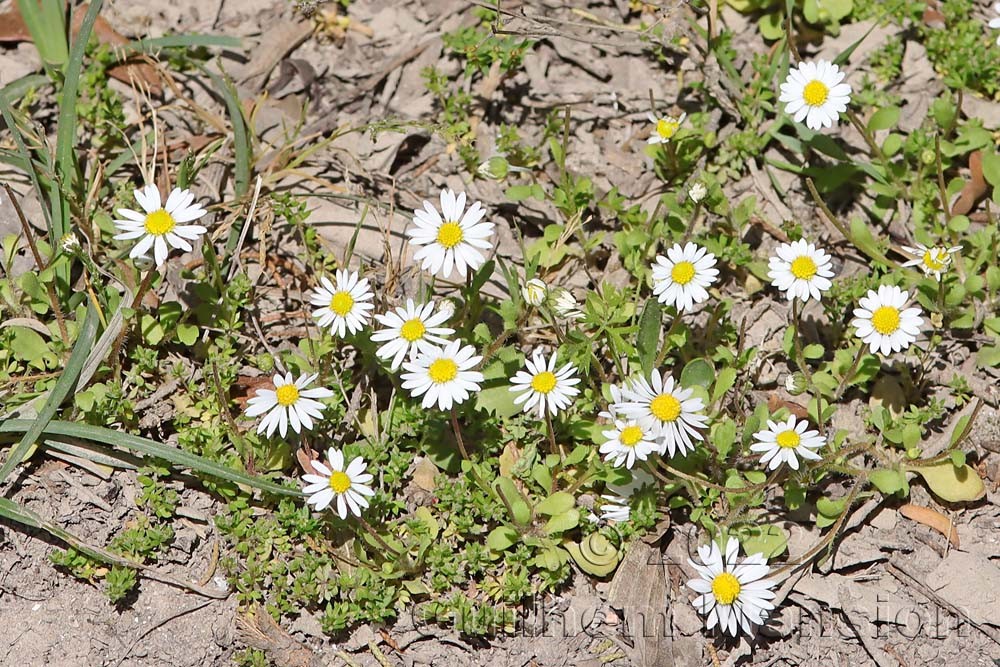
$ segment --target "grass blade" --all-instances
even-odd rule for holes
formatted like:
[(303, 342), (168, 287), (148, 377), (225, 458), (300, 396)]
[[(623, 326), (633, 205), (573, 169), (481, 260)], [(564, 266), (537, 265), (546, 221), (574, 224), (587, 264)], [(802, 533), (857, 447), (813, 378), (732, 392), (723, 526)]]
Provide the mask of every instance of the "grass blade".
[[(76, 142), (77, 108), (79, 85), (85, 51), (95, 23), (103, 4), (103, 0), (93, 0), (89, 6), (71, 49), (65, 72), (63, 89), (61, 93), (56, 146), (56, 166), (57, 182), (52, 191), (52, 223), (55, 234), (50, 243), (55, 244), (70, 230), (70, 205), (64, 194), (70, 190), (76, 178), (77, 165), (74, 149)], [(63, 283), (67, 282), (70, 265), (65, 262), (57, 267), (58, 275)]]
[[(301, 497), (302, 493), (298, 490), (285, 487), (271, 481), (247, 475), (195, 454), (141, 437), (101, 427), (85, 424), (56, 421), (50, 421), (41, 432), (47, 436), (64, 436), (98, 443), (165, 460), (173, 464), (191, 469), (193, 471), (277, 495)], [(32, 426), (35, 420), (23, 420), (13, 419), (0, 423), (0, 433), (13, 433), (24, 432)]]
[(93, 344), (96, 334), (98, 319), (96, 308), (90, 304), (72, 352), (63, 372), (53, 387), (45, 404), (35, 420), (26, 420), (27, 426), (21, 440), (10, 452), (0, 472), (0, 484), (4, 481), (21, 461), (31, 446), (34, 445), (70, 391), (74, 387)]
[(242, 48), (242, 41), (238, 38), (226, 36), (204, 34), (182, 34), (178, 35), (170, 35), (158, 38), (135, 40), (115, 49), (116, 54), (123, 58), (139, 53), (152, 54), (160, 50), (170, 48), (197, 48), (201, 47)]
[(69, 58), (66, 33), (65, 12), (65, 3), (59, 0), (16, 0), (15, 4), (42, 60), (46, 66), (61, 70)]

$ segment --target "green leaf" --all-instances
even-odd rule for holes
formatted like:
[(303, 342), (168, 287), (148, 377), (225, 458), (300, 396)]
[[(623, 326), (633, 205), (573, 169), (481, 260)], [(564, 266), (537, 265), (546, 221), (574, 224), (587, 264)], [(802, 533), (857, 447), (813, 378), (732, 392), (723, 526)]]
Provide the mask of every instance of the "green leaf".
[(599, 577), (607, 576), (616, 569), (620, 558), (620, 554), (613, 544), (602, 534), (597, 531), (589, 535), (579, 544), (572, 542), (568, 542), (563, 545), (580, 568), (589, 574)]
[(711, 399), (713, 403), (721, 399), (726, 392), (735, 384), (737, 374), (734, 368), (727, 366), (718, 372), (715, 383), (712, 390)]
[(700, 358), (694, 359), (687, 363), (682, 371), (680, 378), (680, 385), (684, 388), (690, 388), (695, 386), (699, 386), (706, 389), (710, 387), (716, 376), (714, 367), (710, 362)]
[(863, 252), (870, 257), (884, 263), (888, 263), (888, 261), (879, 249), (878, 245), (869, 228), (861, 218), (851, 218), (850, 225), (851, 241)]
[(546, 523), (543, 529), (546, 534), (551, 535), (557, 535), (573, 529), (579, 524), (580, 515), (578, 509), (572, 508), (562, 513), (552, 516)]
[(910, 471), (919, 474), (933, 493), (944, 501), (951, 502), (972, 502), (980, 499), (986, 495), (985, 485), (974, 469), (965, 464), (959, 467), (949, 460), (930, 466), (918, 466), (909, 468)]
[(817, 514), (816, 527), (823, 528), (833, 524), (846, 509), (846, 498), (842, 498), (837, 500), (833, 500), (825, 497), (820, 497), (816, 503)]
[(962, 468), (966, 463), (966, 455), (964, 451), (958, 450), (953, 450), (950, 455), (950, 459), (953, 465), (957, 468)]
[(502, 476), (496, 479), (495, 486), (497, 492), (501, 494), (509, 507), (512, 520), (519, 525), (528, 525), (531, 520), (531, 512), (530, 508), (520, 492), (517, 489), (512, 479)]
[(905, 476), (901, 471), (893, 469), (882, 469), (871, 472), (869, 476), (869, 481), (884, 495), (892, 495), (897, 493), (901, 493), (905, 496), (909, 491), (909, 486)]
[(868, 129), (872, 132), (888, 129), (896, 125), (899, 119), (901, 111), (899, 107), (888, 107), (877, 110), (871, 117), (868, 123)]
[[(97, 312), (92, 302), (88, 308), (77, 339), (65, 368), (53, 387), (44, 405), (36, 419), (27, 422), (22, 439), (9, 453), (6, 461), (0, 471), (0, 484), (4, 481), (36, 442), (54, 416), (64, 400), (74, 387), (95, 339), (98, 322)], [(21, 422), (25, 420), (10, 420), (0, 424), (0, 429), (13, 422)]]
[(661, 329), (662, 315), (662, 306), (656, 299), (648, 299), (640, 318), (637, 339), (637, 348), (640, 366), (644, 375), (648, 376), (651, 372), (657, 356)]
[(984, 150), (981, 154), (983, 175), (986, 181), (994, 187), (1000, 187), (1000, 154), (994, 151), (988, 151)]
[(515, 529), (509, 526), (499, 526), (490, 532), (486, 539), (486, 546), (494, 551), (504, 551), (518, 541), (519, 534)]
[(197, 342), (200, 333), (199, 328), (195, 325), (183, 324), (179, 324), (176, 330), (176, 334), (179, 341), (183, 344), (189, 346), (193, 345)]
[(576, 502), (574, 497), (569, 493), (562, 490), (551, 495), (536, 506), (536, 512), (549, 516), (552, 516), (564, 513), (574, 507)]
[(807, 359), (814, 360), (823, 358), (825, 353), (825, 349), (823, 345), (817, 343), (806, 345), (803, 349), (803, 356)]
[(743, 540), (742, 545), (744, 552), (748, 555), (759, 553), (768, 559), (774, 558), (782, 553), (787, 549), (788, 535), (783, 529), (776, 525), (754, 526), (749, 532), (749, 536)]

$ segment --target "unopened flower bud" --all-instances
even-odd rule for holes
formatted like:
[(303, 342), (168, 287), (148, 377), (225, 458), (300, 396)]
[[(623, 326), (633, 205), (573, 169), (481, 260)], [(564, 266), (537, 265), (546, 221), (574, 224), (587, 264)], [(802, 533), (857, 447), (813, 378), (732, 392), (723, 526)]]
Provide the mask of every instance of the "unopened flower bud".
[(522, 289), (522, 294), (525, 300), (529, 305), (537, 307), (542, 304), (545, 300), (547, 292), (547, 286), (541, 279), (535, 278), (528, 281)]
[(785, 379), (785, 387), (788, 393), (794, 396), (799, 395), (805, 392), (807, 388), (807, 381), (805, 375), (800, 372), (794, 372), (788, 374)]

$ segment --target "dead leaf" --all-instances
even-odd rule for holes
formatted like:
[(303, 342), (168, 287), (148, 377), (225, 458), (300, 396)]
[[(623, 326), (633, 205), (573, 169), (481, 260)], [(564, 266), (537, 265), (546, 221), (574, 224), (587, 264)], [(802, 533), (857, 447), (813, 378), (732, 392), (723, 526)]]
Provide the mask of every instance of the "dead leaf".
[(768, 408), (772, 413), (781, 408), (785, 408), (799, 419), (808, 420), (809, 417), (807, 408), (798, 403), (781, 398), (777, 393), (771, 393), (768, 398)]
[(412, 477), (415, 484), (424, 491), (433, 492), (436, 486), (435, 479), (438, 473), (438, 469), (429, 458), (423, 457), (416, 463)]
[(297, 641), (276, 623), (269, 613), (258, 605), (253, 605), (245, 615), (238, 615), (236, 619), (236, 629), (240, 640), (248, 646), (265, 652), (269, 660), (278, 667), (320, 667), (325, 663), (313, 650)]
[(931, 508), (912, 504), (905, 504), (898, 509), (899, 513), (905, 517), (929, 527), (935, 530), (950, 540), (955, 549), (961, 547), (957, 529), (949, 518), (941, 513)]
[(951, 215), (968, 215), (982, 199), (986, 197), (989, 192), (990, 188), (984, 177), (982, 169), (982, 157), (980, 151), (974, 151), (970, 156), (969, 160), (970, 178), (960, 192), (952, 207)]
[[(154, 67), (144, 63), (121, 64), (109, 69), (108, 75), (129, 85), (133, 80), (142, 82), (152, 93), (159, 94), (161, 90), (159, 77)], [(13, 9), (0, 14), (0, 43), (12, 43), (33, 41), (15, 2)], [(98, 16), (93, 28), (93, 32), (99, 42), (113, 47), (127, 44), (130, 40), (120, 34), (102, 17)], [(74, 13), (72, 28), (72, 36), (77, 35), (89, 5), (84, 2)]]
[(653, 667), (673, 663), (673, 652), (669, 633), (666, 627), (667, 587), (661, 552), (636, 539), (631, 543), (629, 550), (613, 577), (608, 590), (608, 604), (622, 610), (629, 633), (634, 643), (632, 660), (643, 667)]

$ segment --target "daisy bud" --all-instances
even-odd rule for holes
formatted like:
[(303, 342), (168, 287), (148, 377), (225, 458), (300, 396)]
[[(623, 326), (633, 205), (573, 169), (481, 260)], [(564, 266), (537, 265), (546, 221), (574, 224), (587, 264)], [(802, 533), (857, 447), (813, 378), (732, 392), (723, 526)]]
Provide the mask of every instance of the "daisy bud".
[(696, 204), (701, 202), (707, 194), (707, 188), (703, 182), (695, 182), (690, 188), (688, 192), (689, 198)]
[(483, 177), (499, 181), (505, 179), (511, 169), (509, 163), (503, 156), (495, 156), (479, 165), (477, 171)]
[(537, 278), (527, 281), (522, 290), (522, 294), (526, 302), (530, 305), (535, 307), (540, 306), (545, 300), (548, 287), (545, 282)]
[(785, 379), (785, 387), (788, 393), (794, 396), (800, 395), (806, 391), (807, 387), (807, 382), (804, 374), (800, 372), (794, 372), (787, 375)]
[(63, 252), (69, 254), (74, 254), (80, 249), (80, 242), (76, 235), (72, 232), (67, 232), (60, 240), (60, 246)]

